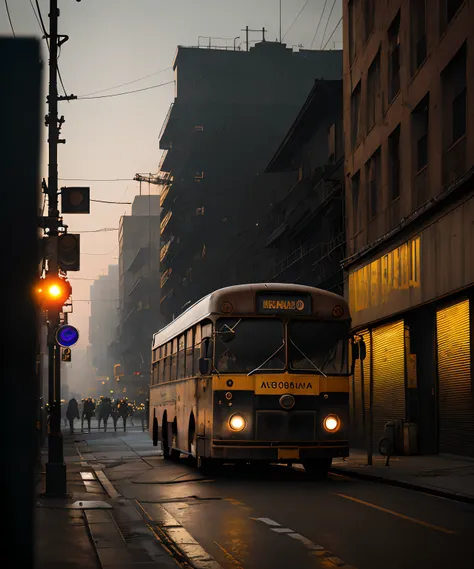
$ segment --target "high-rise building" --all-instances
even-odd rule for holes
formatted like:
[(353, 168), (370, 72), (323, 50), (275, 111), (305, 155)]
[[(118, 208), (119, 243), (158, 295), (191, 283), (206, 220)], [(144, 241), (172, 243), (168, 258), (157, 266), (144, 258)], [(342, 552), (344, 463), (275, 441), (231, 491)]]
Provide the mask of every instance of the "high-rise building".
[(169, 174), (171, 182), (162, 193), (163, 215), (161, 225), (162, 250), (161, 309), (168, 322), (196, 300), (228, 281), (229, 257), (242, 226), (260, 215), (261, 196), (255, 196), (255, 190), (263, 191), (265, 186), (255, 184), (256, 177), (262, 175), (276, 149), (298, 114), (316, 79), (342, 79), (342, 51), (328, 51), (294, 50), (281, 43), (260, 42), (248, 51), (189, 48), (179, 46), (174, 65), (176, 76), (176, 96), (160, 132), (160, 147), (165, 151), (160, 166), (162, 172)]
[(344, 97), (346, 200), (348, 256), (345, 262), (348, 295), (356, 337), (364, 339), (367, 349), (363, 378), (358, 361), (352, 398), (355, 440), (364, 444), (363, 419), (373, 392), (373, 444), (376, 449), (387, 421), (402, 419), (411, 448), (407, 452), (446, 453), (474, 456), (473, 339), (474, 317), (474, 198), (474, 114), (468, 111), (474, 104), (474, 2), (459, 0), (393, 0), (389, 2), (344, 0)]

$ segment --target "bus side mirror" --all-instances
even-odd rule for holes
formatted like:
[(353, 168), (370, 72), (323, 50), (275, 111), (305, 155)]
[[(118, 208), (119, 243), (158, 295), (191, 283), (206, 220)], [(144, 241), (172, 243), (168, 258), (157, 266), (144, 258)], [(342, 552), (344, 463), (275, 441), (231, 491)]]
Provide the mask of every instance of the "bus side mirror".
[(204, 358), (204, 357), (199, 359), (199, 373), (202, 375), (207, 376), (211, 374), (211, 372), (212, 366), (211, 368), (212, 360), (209, 358)]

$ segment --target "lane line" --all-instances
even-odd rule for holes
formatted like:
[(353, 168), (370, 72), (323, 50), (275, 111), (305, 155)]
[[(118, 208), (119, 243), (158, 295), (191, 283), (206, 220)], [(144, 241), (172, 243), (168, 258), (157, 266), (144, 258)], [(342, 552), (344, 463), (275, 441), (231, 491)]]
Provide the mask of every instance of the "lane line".
[(270, 530), (276, 533), (294, 533), (292, 529), (286, 528), (278, 527), (269, 528), (272, 529)]
[(303, 543), (308, 549), (313, 550), (322, 550), (326, 549), (323, 546), (315, 544), (314, 542), (302, 535), (298, 533), (293, 532), (288, 534), (287, 533), (288, 537), (290, 537)]
[(115, 488), (106, 475), (102, 470), (94, 470), (96, 475), (100, 483), (103, 487), (110, 498), (114, 499), (122, 496)]
[(240, 569), (244, 569), (243, 565), (229, 552), (220, 544), (216, 541), (214, 541), (214, 544), (220, 548), (224, 554), (226, 560), (230, 561), (234, 564), (236, 568)]
[(268, 518), (250, 518), (250, 519), (255, 521), (259, 521), (266, 524), (266, 525), (273, 526), (280, 526), (280, 524)]
[(394, 511), (388, 509), (359, 499), (354, 497), (349, 496), (342, 494), (334, 494), (340, 497), (383, 512), (416, 524), (423, 526), (427, 528), (447, 534), (452, 535), (456, 534), (457, 532), (428, 523)]

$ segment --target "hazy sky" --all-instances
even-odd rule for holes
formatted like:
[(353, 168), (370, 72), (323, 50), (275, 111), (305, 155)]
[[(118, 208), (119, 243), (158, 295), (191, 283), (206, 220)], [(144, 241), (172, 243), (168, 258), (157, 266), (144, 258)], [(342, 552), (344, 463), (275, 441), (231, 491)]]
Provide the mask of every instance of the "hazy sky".
[[(61, 74), (68, 94), (85, 95), (154, 74), (150, 77), (121, 87), (96, 94), (102, 96), (164, 83), (173, 79), (171, 65), (178, 45), (198, 45), (198, 36), (227, 37), (241, 36), (237, 43), (244, 40), (243, 27), (268, 29), (267, 39), (273, 41), (279, 37), (279, 0), (81, 0), (58, 0), (60, 10), (59, 31), (71, 39), (62, 46), (59, 62)], [(126, 179), (118, 181), (94, 181), (88, 182), (60, 180), (60, 185), (91, 185), (91, 198), (130, 202), (139, 191), (138, 183), (131, 180), (137, 172), (156, 172), (161, 153), (158, 146), (158, 134), (174, 94), (174, 85), (170, 85), (122, 96), (60, 103), (59, 113), (67, 119), (61, 131), (68, 144), (59, 146), (59, 177), (98, 180)], [(68, 274), (73, 286), (74, 312), (69, 321), (80, 329), (82, 345), (88, 344), (89, 288), (95, 278), (106, 271), (109, 264), (116, 263), (118, 254), (117, 231), (81, 234), (81, 271)], [(313, 49), (320, 49), (326, 25), (325, 42), (332, 33), (342, 14), (342, 0), (282, 0), (282, 29), (284, 35), (304, 5), (303, 12), (284, 38), (285, 43), (309, 48), (314, 40)], [(130, 206), (91, 203), (91, 215), (64, 216), (71, 232), (104, 228), (117, 228), (121, 214), (130, 213)], [(31, 4), (35, 5), (35, 0), (7, 0), (16, 35), (41, 35)], [(3, 1), (0, 5), (0, 35), (12, 35)], [(342, 28), (340, 24), (326, 49), (341, 48)], [(42, 176), (47, 177), (46, 127), (43, 132)], [(49, 0), (38, 0), (47, 27)], [(148, 186), (144, 184), (141, 188), (148, 193)], [(318, 29), (323, 6), (325, 10)]]

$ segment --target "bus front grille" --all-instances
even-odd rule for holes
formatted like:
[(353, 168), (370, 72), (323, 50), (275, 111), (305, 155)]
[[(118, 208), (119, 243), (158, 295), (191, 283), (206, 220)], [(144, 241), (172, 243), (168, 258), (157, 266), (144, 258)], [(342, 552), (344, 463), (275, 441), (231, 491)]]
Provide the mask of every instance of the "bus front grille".
[(316, 416), (316, 412), (280, 411), (256, 411), (256, 436), (257, 440), (288, 442), (295, 441), (310, 441), (315, 440)]

